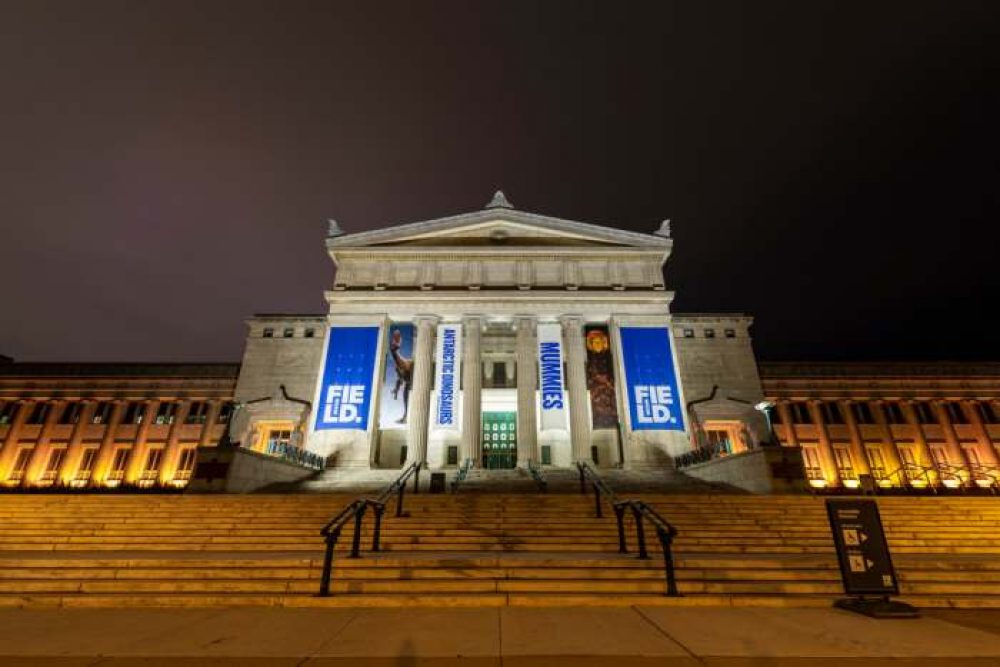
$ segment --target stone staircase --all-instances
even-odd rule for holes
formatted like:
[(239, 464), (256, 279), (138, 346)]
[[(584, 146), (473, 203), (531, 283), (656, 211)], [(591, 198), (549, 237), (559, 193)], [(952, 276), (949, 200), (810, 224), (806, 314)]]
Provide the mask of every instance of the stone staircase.
[[(660, 549), (650, 538), (650, 561), (635, 558), (633, 531), (629, 525), (630, 555), (619, 555), (613, 513), (594, 519), (592, 497), (575, 494), (458, 494), (450, 495), (406, 494), (408, 517), (399, 519), (387, 512), (382, 535), (383, 552), (347, 559), (351, 531), (347, 529), (338, 546), (330, 598), (315, 598), (322, 561), (321, 525), (354, 496), (326, 494), (228, 496), (0, 495), (0, 606), (477, 606), (742, 605), (827, 606), (842, 592), (822, 500), (810, 497), (715, 495), (642, 495), (680, 530), (674, 549), (681, 598), (666, 598)], [(1000, 501), (992, 498), (880, 498), (879, 502), (903, 590), (903, 600), (926, 607), (1000, 607)], [(370, 545), (371, 520), (365, 522), (362, 545)]]

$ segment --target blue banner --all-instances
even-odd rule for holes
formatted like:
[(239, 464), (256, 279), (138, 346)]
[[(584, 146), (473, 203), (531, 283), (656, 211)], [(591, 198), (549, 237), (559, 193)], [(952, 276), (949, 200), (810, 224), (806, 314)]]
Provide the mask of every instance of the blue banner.
[(623, 361), (632, 430), (684, 430), (684, 419), (677, 379), (672, 357), (669, 333), (666, 328), (634, 327), (621, 327), (620, 331)]
[(328, 334), (327, 349), (321, 379), (315, 430), (340, 429), (367, 430), (372, 392), (372, 379), (374, 372), (379, 331), (379, 327), (331, 327)]

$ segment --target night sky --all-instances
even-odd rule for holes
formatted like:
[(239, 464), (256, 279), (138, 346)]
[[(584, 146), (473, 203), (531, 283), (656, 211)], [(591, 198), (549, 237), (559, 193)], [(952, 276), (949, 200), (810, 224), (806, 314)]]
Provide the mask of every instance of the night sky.
[(677, 290), (675, 312), (741, 311), (755, 315), (755, 346), (762, 359), (998, 359), (1000, 220), (1000, 2), (894, 2), (471, 2), (82, 2), (5, 1), (0, 18), (0, 352), (18, 360), (237, 361), (241, 355), (245, 318), (256, 312), (322, 312), (333, 269), (323, 247), (327, 217), (353, 232), (480, 209), (497, 187), (520, 209), (640, 231), (652, 231), (671, 217), (676, 245), (667, 270), (668, 287)]

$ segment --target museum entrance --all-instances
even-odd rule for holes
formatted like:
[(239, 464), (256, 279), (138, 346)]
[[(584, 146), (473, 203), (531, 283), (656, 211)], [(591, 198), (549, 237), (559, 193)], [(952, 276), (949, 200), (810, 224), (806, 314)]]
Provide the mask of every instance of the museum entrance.
[(510, 411), (484, 411), (482, 415), (482, 445), (483, 455), (482, 468), (487, 469), (511, 469), (516, 467), (517, 453), (517, 423), (516, 412)]

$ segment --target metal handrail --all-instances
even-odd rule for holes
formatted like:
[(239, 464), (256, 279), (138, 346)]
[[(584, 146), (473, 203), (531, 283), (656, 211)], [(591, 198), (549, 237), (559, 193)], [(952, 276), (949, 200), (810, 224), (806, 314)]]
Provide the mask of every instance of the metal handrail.
[(586, 494), (586, 481), (589, 477), (595, 496), (595, 513), (597, 518), (602, 518), (601, 497), (605, 496), (614, 511), (618, 530), (619, 553), (627, 554), (628, 550), (624, 525), (625, 510), (630, 510), (634, 518), (639, 559), (649, 559), (645, 539), (644, 520), (648, 520), (656, 530), (663, 552), (666, 583), (666, 596), (679, 596), (676, 581), (675, 568), (672, 553), (672, 541), (679, 534), (676, 528), (653, 508), (641, 500), (631, 499), (620, 500), (611, 488), (587, 462), (578, 460), (577, 465), (580, 475), (580, 489), (582, 494)]
[(360, 541), (364, 516), (369, 506), (373, 508), (375, 517), (371, 551), (376, 552), (380, 551), (380, 529), (386, 501), (393, 493), (397, 493), (396, 517), (404, 517), (403, 504), (406, 484), (410, 477), (415, 477), (414, 493), (419, 492), (419, 473), (422, 463), (416, 462), (406, 468), (399, 476), (374, 498), (358, 498), (350, 502), (321, 528), (320, 534), (325, 540), (325, 553), (318, 596), (325, 597), (330, 595), (329, 589), (332, 572), (334, 548), (344, 527), (350, 519), (354, 519), (354, 528), (350, 558), (359, 558), (361, 549)]
[(451, 483), (451, 489), (452, 493), (456, 492), (461, 482), (465, 481), (473, 464), (473, 458), (466, 458), (460, 466), (458, 471)]
[(548, 484), (543, 475), (540, 468), (530, 459), (527, 462), (527, 470), (542, 492), (547, 492)]

